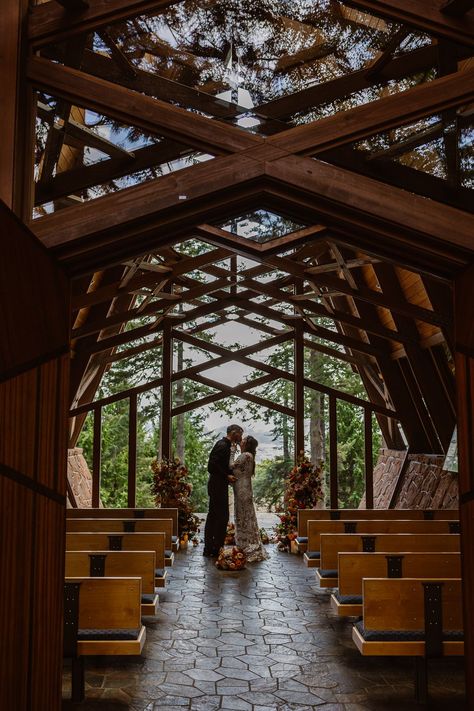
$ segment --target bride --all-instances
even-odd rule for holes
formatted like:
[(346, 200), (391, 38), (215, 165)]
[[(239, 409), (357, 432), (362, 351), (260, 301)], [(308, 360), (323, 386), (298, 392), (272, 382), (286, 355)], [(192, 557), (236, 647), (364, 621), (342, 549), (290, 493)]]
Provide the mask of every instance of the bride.
[(241, 454), (236, 458), (231, 467), (236, 478), (234, 485), (235, 531), (236, 545), (244, 551), (248, 562), (259, 562), (269, 557), (261, 542), (254, 504), (251, 478), (255, 472), (255, 454), (258, 442), (255, 438), (249, 435), (241, 441)]

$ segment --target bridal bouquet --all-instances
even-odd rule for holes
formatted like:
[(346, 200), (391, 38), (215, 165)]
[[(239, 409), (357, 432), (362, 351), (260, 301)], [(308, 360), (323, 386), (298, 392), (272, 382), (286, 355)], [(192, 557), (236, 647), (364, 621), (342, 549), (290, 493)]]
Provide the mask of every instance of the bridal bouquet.
[(224, 545), (235, 545), (235, 525), (233, 522), (229, 522), (227, 526), (227, 529), (225, 538)]
[(219, 555), (215, 563), (216, 567), (222, 570), (228, 570), (237, 571), (243, 569), (246, 563), (246, 556), (242, 549), (241, 549), (236, 546), (226, 548), (223, 546), (220, 550)]

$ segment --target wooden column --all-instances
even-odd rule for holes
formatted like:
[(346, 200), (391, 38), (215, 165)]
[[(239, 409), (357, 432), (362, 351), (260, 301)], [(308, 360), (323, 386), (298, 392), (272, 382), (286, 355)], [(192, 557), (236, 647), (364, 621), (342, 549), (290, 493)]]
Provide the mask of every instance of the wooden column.
[(163, 377), (161, 408), (161, 458), (169, 458), (171, 455), (171, 426), (172, 392), (172, 383), (171, 379), (172, 373), (173, 341), (171, 334), (171, 325), (165, 324), (163, 331), (162, 360), (162, 379)]
[(455, 354), (457, 403), (458, 451), (462, 566), (464, 609), (464, 629), (466, 673), (467, 707), (472, 708), (474, 704), (474, 611), (471, 603), (474, 598), (474, 423), (474, 264), (455, 281)]
[(95, 508), (99, 507), (100, 503), (101, 461), (102, 437), (102, 407), (98, 407), (94, 409), (93, 432), (93, 452), (92, 475), (92, 507)]
[(137, 452), (137, 394), (135, 393), (129, 397), (129, 430), (128, 453), (128, 507), (133, 508), (136, 506), (136, 474)]
[(33, 197), (33, 176), (32, 172), (34, 153), (33, 149), (34, 131), (33, 90), (24, 80), (28, 46), (24, 31), (28, 14), (28, 0), (3, 0), (0, 15), (0, 72), (2, 79), (0, 83), (0, 134), (2, 138), (0, 145), (0, 199), (24, 219), (29, 218)]
[(0, 201), (2, 236), (0, 243), (0, 321), (3, 327), (0, 342), (0, 578), (2, 582), (2, 600), (0, 610), (0, 708), (18, 711), (61, 711), (62, 621), (64, 571), (69, 351), (69, 307), (67, 282), (37, 241)]
[(294, 432), (294, 442), (295, 462), (304, 450), (304, 355), (303, 330), (299, 327), (295, 329), (294, 344), (294, 372), (295, 376), (294, 387), (294, 407), (295, 411)]
[(364, 410), (364, 453), (365, 475), (366, 508), (370, 509), (373, 508), (373, 450), (372, 427), (372, 411), (367, 406)]
[(337, 400), (335, 396), (331, 395), (329, 397), (329, 428), (330, 450), (330, 508), (334, 509), (338, 508), (338, 468), (337, 445)]

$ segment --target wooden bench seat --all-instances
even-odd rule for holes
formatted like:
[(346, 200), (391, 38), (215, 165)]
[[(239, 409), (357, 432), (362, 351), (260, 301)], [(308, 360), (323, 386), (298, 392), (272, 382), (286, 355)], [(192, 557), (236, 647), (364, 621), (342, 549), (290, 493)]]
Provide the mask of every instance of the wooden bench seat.
[(415, 687), (417, 701), (427, 703), (427, 658), (458, 655), (464, 655), (462, 600), (462, 590), (461, 579), (436, 578), (363, 579), (363, 619), (353, 627), (352, 638), (361, 654), (375, 656), (411, 656), (417, 659)]
[(396, 534), (322, 534), (320, 541), (320, 567), (315, 573), (321, 587), (338, 587), (338, 554), (342, 552), (384, 552), (388, 554), (392, 553), (415, 552), (460, 552), (460, 538), (459, 534), (400, 533)]
[(371, 520), (349, 521), (320, 521), (310, 520), (308, 524), (308, 549), (305, 554), (304, 561), (310, 567), (318, 567), (318, 553), (320, 553), (320, 535), (327, 533), (361, 533), (365, 534), (386, 533), (444, 533), (459, 532), (459, 522), (435, 520)]
[(81, 701), (84, 697), (84, 657), (92, 655), (140, 655), (146, 639), (146, 631), (141, 622), (141, 577), (74, 577), (65, 579), (64, 598), (64, 657), (72, 659), (72, 697), (74, 701)]
[(109, 550), (154, 551), (156, 560), (155, 579), (155, 587), (165, 587), (167, 574), (165, 568), (165, 534), (161, 532), (149, 533), (100, 533), (79, 532), (75, 533), (66, 533), (66, 551), (105, 551)]
[(172, 541), (173, 523), (172, 519), (144, 519), (122, 518), (83, 518), (67, 519), (66, 524), (66, 528), (67, 532), (105, 532), (109, 533), (132, 532), (142, 533), (147, 532), (163, 532), (165, 535), (165, 566), (172, 566), (174, 561), (174, 554), (172, 548)]
[(156, 560), (155, 551), (66, 551), (65, 572), (66, 577), (140, 577), (142, 581), (141, 596), (141, 615), (156, 615), (159, 603), (159, 599), (155, 585), (155, 578)]
[(430, 577), (457, 578), (461, 577), (461, 561), (459, 553), (434, 552), (374, 553), (357, 552), (353, 553), (342, 552), (338, 554), (338, 590), (331, 595), (331, 607), (338, 616), (362, 616), (362, 582), (364, 578), (380, 578), (384, 577), (397, 578), (425, 576)]
[(307, 525), (310, 520), (400, 520), (459, 520), (459, 509), (414, 509), (302, 509), (297, 511), (297, 543), (298, 549), (302, 554), (308, 550), (308, 536)]
[(170, 507), (166, 508), (99, 508), (68, 508), (66, 511), (67, 519), (84, 518), (116, 518), (139, 519), (167, 519), (171, 518), (173, 522), (172, 545), (172, 550), (176, 553), (179, 549), (179, 543), (178, 508), (174, 508)]

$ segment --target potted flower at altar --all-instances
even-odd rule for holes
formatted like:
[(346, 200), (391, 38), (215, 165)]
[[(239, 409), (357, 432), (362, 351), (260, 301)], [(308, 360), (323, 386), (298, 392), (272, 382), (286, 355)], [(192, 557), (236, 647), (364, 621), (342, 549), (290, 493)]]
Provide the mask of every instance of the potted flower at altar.
[(192, 511), (189, 498), (192, 490), (192, 484), (187, 480), (189, 473), (187, 468), (177, 457), (173, 459), (152, 460), (151, 467), (153, 474), (151, 489), (158, 507), (165, 507), (178, 508), (178, 534), (181, 545), (182, 541), (185, 548), (190, 539), (195, 546), (199, 543), (200, 519)]
[(312, 464), (302, 451), (296, 464), (291, 470), (285, 481), (285, 491), (283, 505), (278, 512), (280, 520), (274, 528), (276, 535), (278, 550), (282, 551), (299, 552), (296, 545), (297, 529), (297, 510), (302, 509), (315, 508), (317, 503), (323, 499), (322, 478), (322, 467)]

